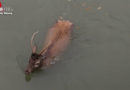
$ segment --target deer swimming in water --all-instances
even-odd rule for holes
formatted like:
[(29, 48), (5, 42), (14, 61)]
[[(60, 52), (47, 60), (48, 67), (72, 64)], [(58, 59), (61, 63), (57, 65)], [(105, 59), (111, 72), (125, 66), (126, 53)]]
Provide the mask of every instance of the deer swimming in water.
[(65, 48), (66, 48), (69, 43), (71, 38), (72, 26), (73, 25), (70, 21), (66, 20), (58, 20), (54, 25), (49, 31), (46, 37), (46, 39), (42, 49), (38, 54), (36, 51), (37, 49), (35, 45), (33, 45), (33, 40), (35, 36), (38, 32), (33, 33), (31, 40), (31, 44), (32, 52), (31, 57), (30, 57), (28, 65), (25, 71), (25, 75), (26, 73), (27, 75), (32, 73), (35, 69), (44, 67), (48, 67), (51, 63), (51, 61), (52, 63), (55, 57), (56, 59), (56, 55), (57, 56), (62, 52), (63, 52)]

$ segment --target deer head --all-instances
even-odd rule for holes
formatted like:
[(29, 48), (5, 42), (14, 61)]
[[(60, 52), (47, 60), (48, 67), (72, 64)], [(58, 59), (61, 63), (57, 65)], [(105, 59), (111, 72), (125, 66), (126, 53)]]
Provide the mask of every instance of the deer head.
[(41, 67), (42, 65), (42, 60), (45, 58), (44, 55), (39, 54), (36, 52), (37, 48), (36, 45), (33, 45), (33, 42), (35, 35), (39, 32), (35, 32), (35, 34), (34, 32), (31, 38), (30, 43), (32, 51), (32, 53), (30, 57), (28, 65), (25, 71), (25, 74), (29, 74), (35, 70), (36, 69)]

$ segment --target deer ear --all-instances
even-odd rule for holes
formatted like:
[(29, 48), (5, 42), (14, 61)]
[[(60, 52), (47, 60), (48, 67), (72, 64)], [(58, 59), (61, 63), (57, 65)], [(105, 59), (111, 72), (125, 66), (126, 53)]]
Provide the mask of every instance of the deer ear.
[(37, 47), (35, 46), (33, 46), (32, 51), (32, 53), (36, 53), (36, 51)]

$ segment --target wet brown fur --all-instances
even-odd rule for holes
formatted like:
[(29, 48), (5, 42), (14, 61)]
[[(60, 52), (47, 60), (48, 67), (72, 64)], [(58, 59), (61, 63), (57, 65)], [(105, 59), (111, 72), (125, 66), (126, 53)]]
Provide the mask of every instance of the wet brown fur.
[[(30, 65), (30, 63), (31, 65), (33, 61), (35, 64), (38, 60), (42, 60), (42, 63), (41, 61), (39, 67), (48, 67), (52, 61), (53, 61), (56, 56), (60, 56), (58, 55), (62, 53), (67, 46), (70, 41), (72, 29), (72, 23), (70, 21), (66, 20), (58, 20), (56, 24), (50, 29), (46, 37), (45, 44), (44, 42), (43, 49), (39, 52), (41, 53), (36, 53), (34, 48), (34, 51), (32, 48), (33, 53), (31, 54), (33, 54), (30, 59), (29, 62), (30, 60), (31, 64), (30, 62), (26, 70), (26, 71), (31, 68)], [(33, 64), (32, 67), (33, 69)], [(33, 71), (32, 69), (31, 72)], [(32, 57), (33, 55), (33, 59)]]

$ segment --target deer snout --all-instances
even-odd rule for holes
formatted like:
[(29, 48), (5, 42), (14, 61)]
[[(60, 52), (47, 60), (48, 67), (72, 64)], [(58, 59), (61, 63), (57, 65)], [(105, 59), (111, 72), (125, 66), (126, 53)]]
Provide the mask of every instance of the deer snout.
[(27, 75), (31, 74), (32, 70), (30, 68), (25, 70), (25, 74)]

